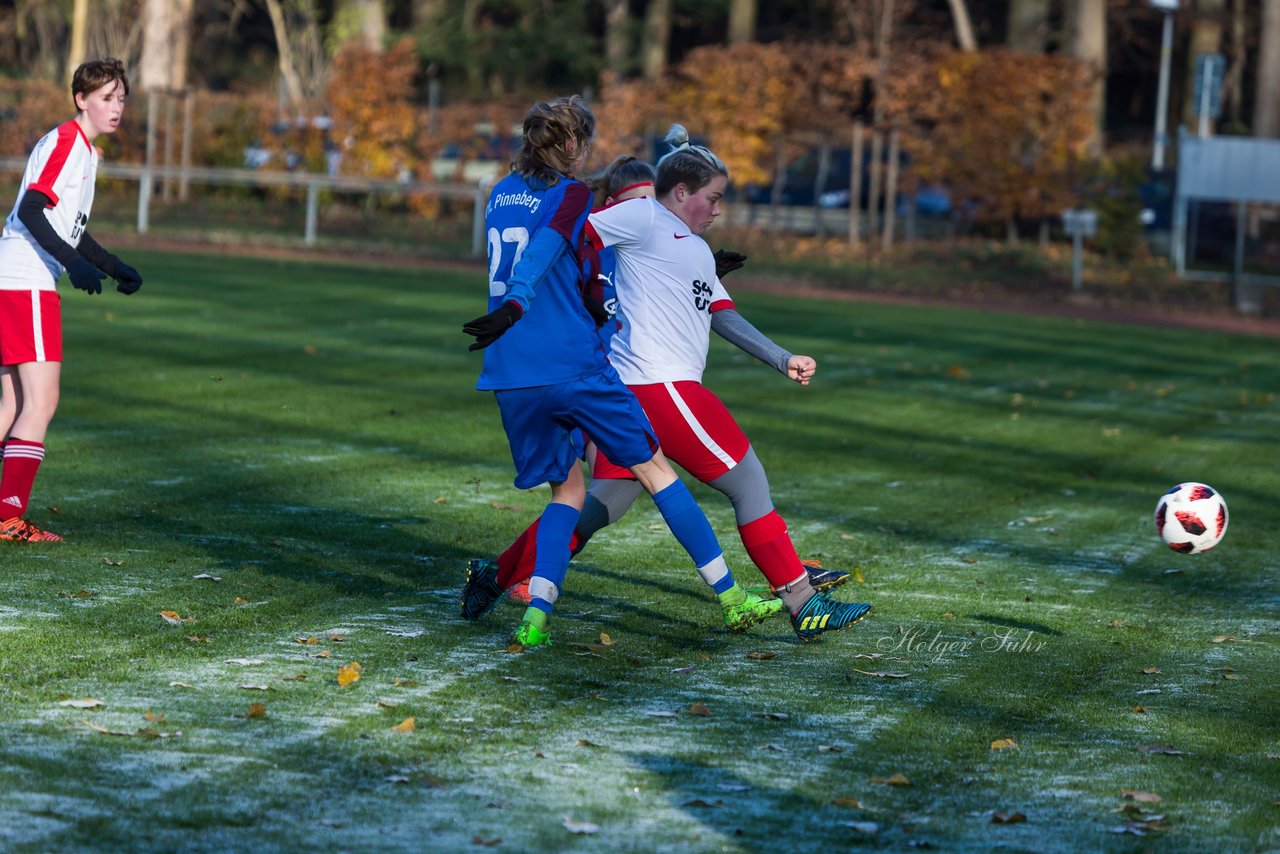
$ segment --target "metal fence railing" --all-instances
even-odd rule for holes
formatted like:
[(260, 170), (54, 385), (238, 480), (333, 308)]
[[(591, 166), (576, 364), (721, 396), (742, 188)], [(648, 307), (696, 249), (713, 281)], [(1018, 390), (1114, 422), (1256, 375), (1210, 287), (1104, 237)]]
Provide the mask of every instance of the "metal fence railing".
[[(491, 182), (484, 181), (473, 184), (386, 180), (296, 172), (262, 171), (249, 169), (146, 166), (145, 165), (103, 165), (98, 172), (103, 177), (138, 182), (136, 226), (138, 234), (146, 234), (150, 227), (150, 206), (158, 182), (171, 181), (181, 188), (181, 195), (186, 196), (186, 187), (192, 184), (237, 187), (304, 189), (306, 196), (303, 241), (306, 246), (315, 246), (318, 240), (320, 194), (325, 191), (370, 195), (379, 194), (421, 194), (440, 198), (471, 201), (472, 206), (471, 257), (479, 257), (485, 253), (484, 213)], [(26, 160), (14, 158), (0, 158), (0, 172), (22, 172), (26, 167)]]

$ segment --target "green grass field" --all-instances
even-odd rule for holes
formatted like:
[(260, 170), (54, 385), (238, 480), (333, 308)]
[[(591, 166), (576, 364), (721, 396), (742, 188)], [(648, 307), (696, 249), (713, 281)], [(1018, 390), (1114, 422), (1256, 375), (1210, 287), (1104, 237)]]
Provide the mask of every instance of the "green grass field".
[[(67, 348), (63, 395), (30, 516), (68, 539), (60, 545), (0, 545), (0, 849), (19, 851), (428, 850), (729, 851), (875, 849), (885, 850), (1280, 850), (1277, 518), (1280, 362), (1274, 340), (1005, 315), (742, 295), (738, 307), (780, 343), (819, 359), (817, 380), (803, 390), (717, 340), (707, 376), (752, 437), (801, 555), (861, 574), (837, 595), (876, 603), (867, 622), (812, 645), (799, 645), (784, 620), (732, 637), (718, 625), (718, 609), (650, 505), (640, 506), (575, 559), (553, 623), (555, 646), (519, 656), (505, 650), (521, 609), (505, 604), (474, 625), (456, 616), (465, 559), (498, 552), (540, 511), (546, 492), (519, 493), (492, 398), (471, 389), (480, 363), (458, 326), (483, 309), (483, 274), (139, 253), (147, 284), (135, 298), (63, 290)], [(1161, 492), (1183, 479), (1212, 483), (1231, 504), (1232, 528), (1217, 551), (1185, 558), (1155, 538), (1150, 515)], [(739, 578), (756, 583), (722, 497), (695, 486)], [(361, 664), (360, 680), (340, 686), (340, 666)]]

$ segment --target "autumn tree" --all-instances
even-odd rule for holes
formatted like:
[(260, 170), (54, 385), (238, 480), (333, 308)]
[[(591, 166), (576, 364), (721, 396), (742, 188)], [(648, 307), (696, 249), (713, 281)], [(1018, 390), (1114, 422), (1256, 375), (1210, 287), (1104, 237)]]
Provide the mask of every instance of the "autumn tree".
[(401, 39), (384, 52), (354, 41), (334, 56), (328, 97), (332, 137), (342, 146), (343, 173), (383, 178), (398, 177), (415, 162), (414, 146), (417, 132), (417, 112), (413, 103), (413, 82), (418, 69), (418, 58), (410, 39)]

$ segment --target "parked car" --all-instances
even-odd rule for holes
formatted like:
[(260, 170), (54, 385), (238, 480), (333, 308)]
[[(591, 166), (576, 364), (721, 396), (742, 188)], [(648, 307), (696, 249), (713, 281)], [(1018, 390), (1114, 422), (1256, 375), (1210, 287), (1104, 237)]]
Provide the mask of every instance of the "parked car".
[[(816, 186), (821, 163), (820, 151), (811, 151), (793, 161), (788, 167), (781, 189), (778, 203), (783, 205), (817, 207), (836, 209), (850, 207), (852, 176), (851, 170), (852, 154), (851, 149), (834, 149), (830, 151), (826, 175), (821, 187)], [(908, 213), (913, 205), (917, 215), (939, 217), (950, 215), (952, 202), (946, 187), (939, 185), (926, 185), (913, 194), (900, 194), (896, 211), (901, 215)], [(773, 199), (773, 185), (749, 184), (742, 188), (742, 199), (752, 204), (770, 204)], [(870, 172), (871, 154), (867, 150), (863, 155), (860, 208), (868, 208), (870, 196)], [(901, 161), (904, 168), (910, 162), (904, 154)]]

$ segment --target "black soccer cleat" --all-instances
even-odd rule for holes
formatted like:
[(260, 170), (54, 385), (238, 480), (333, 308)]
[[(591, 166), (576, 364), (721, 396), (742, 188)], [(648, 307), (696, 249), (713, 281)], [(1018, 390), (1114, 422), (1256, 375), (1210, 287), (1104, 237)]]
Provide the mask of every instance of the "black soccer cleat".
[(820, 562), (816, 560), (802, 560), (801, 562), (805, 569), (812, 589), (816, 592), (826, 592), (847, 582), (850, 577), (849, 573), (837, 570), (823, 569)]
[(504, 592), (497, 582), (498, 566), (495, 562), (484, 559), (471, 559), (467, 566), (467, 577), (461, 594), (461, 616), (468, 620), (477, 620), (489, 612), (500, 600)]

